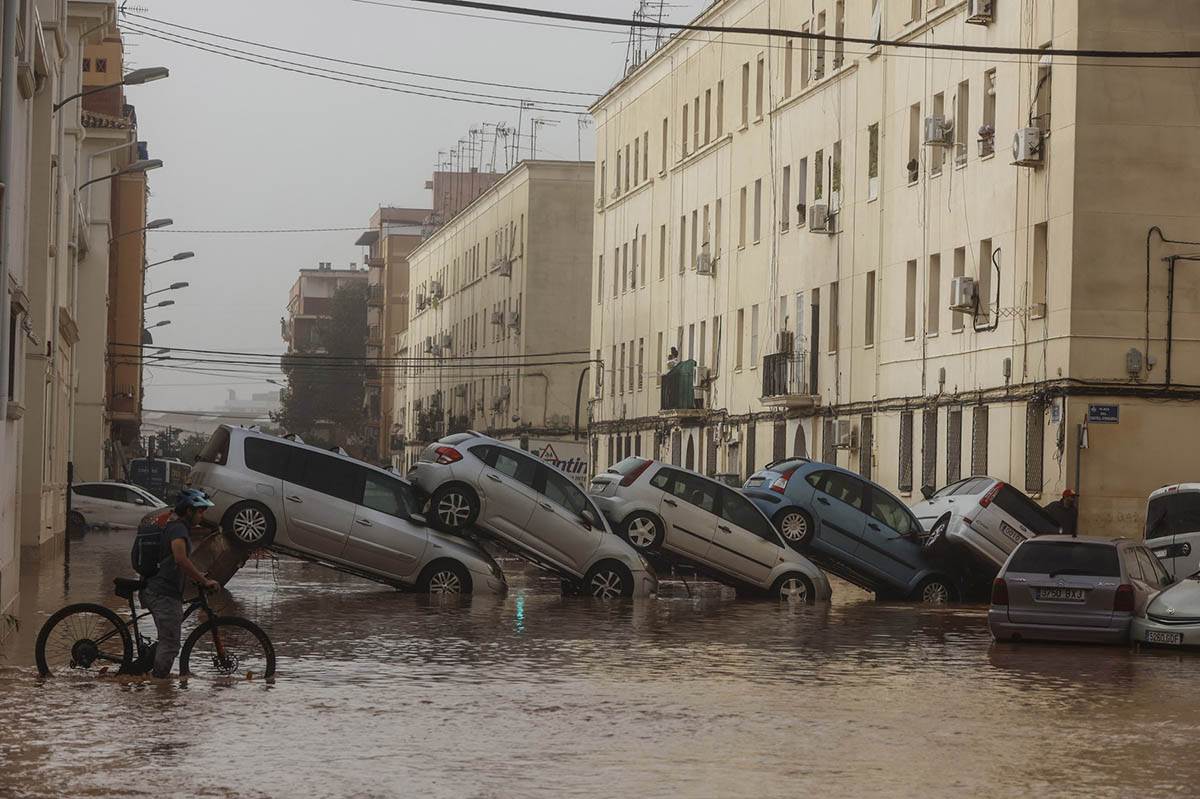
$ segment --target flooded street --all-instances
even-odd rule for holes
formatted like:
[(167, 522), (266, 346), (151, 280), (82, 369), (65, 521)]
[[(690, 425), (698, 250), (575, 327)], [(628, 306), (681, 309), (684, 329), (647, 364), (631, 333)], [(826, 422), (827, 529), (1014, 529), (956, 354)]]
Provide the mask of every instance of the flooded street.
[(251, 563), (238, 574), (220, 604), (263, 625), (279, 650), (278, 679), (221, 686), (192, 679), (186, 686), (37, 678), (32, 643), (45, 616), (68, 602), (102, 600), (116, 609), (110, 578), (128, 573), (128, 534), (95, 532), (71, 544), (69, 556), (23, 576), (21, 629), (4, 644), (0, 674), (0, 793), (6, 797), (181, 795), (194, 796), (671, 797), (858, 796), (1156, 796), (1193, 792), (1200, 770), (1194, 755), (1200, 728), (1200, 699), (1192, 686), (1200, 659), (1116, 648), (991, 645), (981, 607), (930, 609), (882, 604), (838, 581), (832, 606), (798, 607), (735, 599), (731, 592), (706, 583), (690, 599), (681, 583), (665, 581), (660, 599), (609, 605), (557, 595), (558, 582), (506, 561), (512, 587), (506, 598), (440, 602), (404, 594), (295, 561)]

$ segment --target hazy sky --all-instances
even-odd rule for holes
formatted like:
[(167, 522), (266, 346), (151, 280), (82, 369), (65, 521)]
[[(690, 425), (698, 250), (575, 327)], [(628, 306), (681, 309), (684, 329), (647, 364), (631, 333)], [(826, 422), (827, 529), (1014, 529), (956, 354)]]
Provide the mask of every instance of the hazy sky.
[[(140, 35), (125, 28), (129, 67), (164, 65), (171, 69), (170, 79), (129, 89), (126, 97), (137, 107), (140, 136), (166, 165), (151, 174), (150, 217), (173, 217), (176, 229), (313, 228), (364, 226), (378, 205), (427, 207), (431, 196), (423, 187), (439, 156), (484, 122), (516, 124), (519, 110), (425, 98), (294, 74)], [(137, 12), (161, 22), (128, 16), (129, 23), (169, 31), (164, 21), (230, 37), (367, 64), (470, 79), (538, 87), (602, 92), (620, 76), (626, 56), (626, 30), (575, 30), (437, 13), (418, 3), (388, 0), (395, 8), (344, 0), (136, 0)], [(155, 297), (175, 299), (176, 306), (148, 312), (148, 324), (167, 317), (173, 324), (155, 331), (155, 344), (171, 347), (277, 353), (284, 350), (278, 327), (297, 269), (329, 260), (341, 268), (363, 259), (355, 231), (277, 235), (207, 235), (166, 231), (148, 234), (150, 263), (190, 249), (197, 257), (149, 270), (147, 291), (185, 280), (191, 287)], [(147, 372), (145, 408), (206, 409), (223, 401), (229, 388), (243, 395), (272, 388), (260, 378), (217, 376), (157, 367)], [(574, 116), (537, 113), (562, 121), (539, 132), (539, 157), (576, 158), (579, 132)], [(325, 62), (327, 68), (388, 79), (511, 97), (529, 97), (528, 91), (461, 85)], [(616, 16), (630, 16), (637, 0), (571, 0), (570, 9)], [(688, 20), (705, 1), (690, 0), (670, 6), (671, 19)], [(306, 63), (305, 58), (216, 39), (226, 46)], [(583, 133), (583, 158), (593, 158), (590, 127)], [(522, 0), (521, 6), (564, 7), (548, 0)], [(538, 95), (542, 98), (588, 103), (587, 97)], [(175, 29), (180, 36), (213, 42), (208, 36)]]

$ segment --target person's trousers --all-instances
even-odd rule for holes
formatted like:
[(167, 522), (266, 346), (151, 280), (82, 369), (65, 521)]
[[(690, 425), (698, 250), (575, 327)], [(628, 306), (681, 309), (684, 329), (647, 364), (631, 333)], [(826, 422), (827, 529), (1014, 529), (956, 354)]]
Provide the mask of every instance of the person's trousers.
[(153, 667), (153, 676), (160, 678), (168, 677), (181, 645), (181, 632), (183, 617), (183, 603), (181, 598), (161, 595), (144, 589), (141, 593), (141, 604), (150, 611), (156, 627), (158, 639)]

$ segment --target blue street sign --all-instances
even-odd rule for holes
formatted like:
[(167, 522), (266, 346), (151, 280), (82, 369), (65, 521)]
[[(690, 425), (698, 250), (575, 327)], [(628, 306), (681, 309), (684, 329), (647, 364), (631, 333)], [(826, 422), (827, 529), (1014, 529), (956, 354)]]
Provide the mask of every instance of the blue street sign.
[(1087, 419), (1088, 423), (1110, 423), (1115, 424), (1119, 423), (1119, 404), (1089, 404), (1088, 408)]

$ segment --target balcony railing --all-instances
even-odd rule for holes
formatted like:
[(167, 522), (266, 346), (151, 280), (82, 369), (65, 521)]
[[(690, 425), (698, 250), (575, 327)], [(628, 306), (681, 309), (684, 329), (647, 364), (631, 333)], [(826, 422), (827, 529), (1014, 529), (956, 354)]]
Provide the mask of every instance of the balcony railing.
[(798, 404), (811, 403), (813, 393), (810, 389), (807, 355), (802, 352), (782, 352), (765, 356), (763, 360), (762, 383), (762, 397), (764, 401), (774, 404)]

